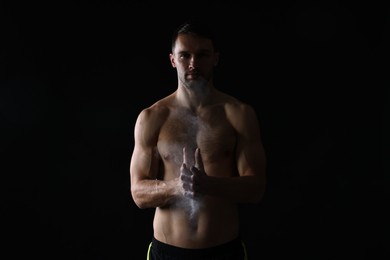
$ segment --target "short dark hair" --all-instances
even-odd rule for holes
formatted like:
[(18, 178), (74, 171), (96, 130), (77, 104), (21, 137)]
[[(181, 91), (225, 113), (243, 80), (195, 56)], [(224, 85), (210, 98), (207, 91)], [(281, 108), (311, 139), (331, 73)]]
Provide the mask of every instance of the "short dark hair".
[(219, 49), (217, 41), (217, 36), (214, 30), (213, 31), (214, 28), (212, 23), (208, 21), (191, 18), (187, 20), (176, 28), (173, 33), (172, 38), (171, 46), (172, 50), (173, 51), (177, 37), (181, 34), (191, 34), (204, 38), (211, 40), (213, 45), (214, 51), (218, 51)]

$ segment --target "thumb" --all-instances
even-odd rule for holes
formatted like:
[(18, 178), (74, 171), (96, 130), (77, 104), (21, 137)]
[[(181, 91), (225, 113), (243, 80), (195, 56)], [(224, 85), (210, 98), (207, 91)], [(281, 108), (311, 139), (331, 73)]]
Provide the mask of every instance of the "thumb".
[(200, 148), (197, 148), (195, 151), (195, 167), (200, 170), (203, 171), (204, 171), (204, 166), (200, 150)]

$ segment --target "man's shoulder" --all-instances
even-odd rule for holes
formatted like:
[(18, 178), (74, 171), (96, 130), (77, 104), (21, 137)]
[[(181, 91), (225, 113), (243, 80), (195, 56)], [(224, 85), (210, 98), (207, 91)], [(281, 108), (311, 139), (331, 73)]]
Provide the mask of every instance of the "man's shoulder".
[(159, 100), (158, 100), (146, 109), (154, 113), (161, 113), (168, 112), (171, 106), (172, 101), (171, 100), (170, 96), (168, 96), (163, 98)]
[(226, 93), (222, 93), (221, 91), (221, 94), (220, 94), (222, 98), (221, 99), (226, 109), (230, 109), (238, 111), (246, 110), (247, 109), (251, 109), (252, 106), (244, 101), (236, 97)]
[(168, 114), (170, 110), (170, 103), (168, 97), (166, 97), (157, 101), (148, 107), (144, 108), (140, 113), (140, 117), (142, 117), (145, 119), (150, 119), (154, 120), (159, 117), (163, 117), (163, 116)]
[(234, 96), (224, 93), (222, 93), (223, 97), (222, 102), (225, 110), (227, 114), (231, 116), (236, 117), (244, 118), (244, 116), (249, 114), (250, 115), (254, 113), (254, 107), (250, 104)]
[(219, 91), (217, 92), (220, 100), (224, 103), (228, 105), (237, 106), (246, 105), (250, 105), (248, 104), (242, 100), (235, 96), (226, 92)]

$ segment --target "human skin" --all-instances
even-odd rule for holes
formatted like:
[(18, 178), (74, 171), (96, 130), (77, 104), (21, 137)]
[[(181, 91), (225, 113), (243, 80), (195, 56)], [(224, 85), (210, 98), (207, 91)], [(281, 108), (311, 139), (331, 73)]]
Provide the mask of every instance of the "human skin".
[(265, 171), (265, 154), (261, 139), (259, 122), (252, 107), (227, 94), (216, 89), (213, 84), (213, 69), (218, 64), (219, 54), (213, 50), (212, 42), (208, 39), (192, 35), (182, 34), (177, 38), (175, 47), (170, 55), (171, 65), (176, 69), (178, 78), (178, 87), (176, 91), (141, 111), (137, 119), (134, 131), (135, 142), (130, 167), (131, 195), (139, 208), (156, 208), (153, 225), (154, 237), (163, 243), (185, 248), (205, 248), (225, 243), (239, 236), (240, 227), (237, 203), (255, 203), (260, 201), (264, 193), (266, 180)]

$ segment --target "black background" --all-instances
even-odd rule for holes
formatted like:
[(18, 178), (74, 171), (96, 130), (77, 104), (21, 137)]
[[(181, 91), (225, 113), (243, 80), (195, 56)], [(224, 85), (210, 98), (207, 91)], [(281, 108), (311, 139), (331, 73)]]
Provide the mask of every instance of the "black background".
[(216, 72), (216, 87), (253, 105), (258, 113), (267, 157), (267, 189), (264, 199), (259, 205), (241, 205), (242, 231), (251, 259), (384, 259), (389, 257), (386, 222), (385, 183), (388, 179), (389, 164), (387, 158), (389, 154), (388, 83), (385, 79), (389, 41), (389, 10), (383, 5), (336, 1), (270, 1), (255, 3), (247, 1), (177, 1), (122, 1), (68, 1), (38, 2), (2, 1), (0, 5), (1, 47), (0, 51), (1, 195), (1, 222), (2, 254), (11, 259), (34, 257), (41, 259), (146, 259), (146, 250), (151, 239), (153, 210), (139, 210), (130, 197), (129, 165), (133, 144), (133, 126), (140, 110), (176, 89), (176, 73), (169, 63), (170, 39), (173, 28), (189, 16), (209, 17), (219, 26), (222, 46), (220, 64)]

